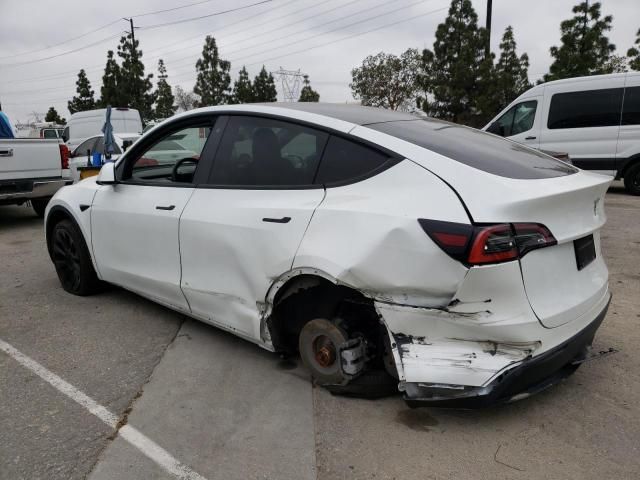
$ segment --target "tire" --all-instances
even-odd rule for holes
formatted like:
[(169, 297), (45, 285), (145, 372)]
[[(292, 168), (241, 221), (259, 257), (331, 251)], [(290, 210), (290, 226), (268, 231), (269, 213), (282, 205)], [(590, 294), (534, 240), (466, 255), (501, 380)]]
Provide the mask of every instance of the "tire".
[(34, 211), (38, 217), (43, 218), (44, 216), (46, 207), (50, 199), (51, 198), (34, 198), (36, 199), (31, 199), (31, 204)]
[(640, 161), (638, 161), (627, 170), (624, 174), (624, 184), (627, 191), (629, 193), (636, 196), (640, 196)]
[(83, 236), (79, 228), (73, 221), (65, 219), (54, 225), (51, 235), (51, 256), (59, 279), (64, 290), (77, 296), (86, 296), (100, 291), (101, 283), (95, 272), (89, 252)]

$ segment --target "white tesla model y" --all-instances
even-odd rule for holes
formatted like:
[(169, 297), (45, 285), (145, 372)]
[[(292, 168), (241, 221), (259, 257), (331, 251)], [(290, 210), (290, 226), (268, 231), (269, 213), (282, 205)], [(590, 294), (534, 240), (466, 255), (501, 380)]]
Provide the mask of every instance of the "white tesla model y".
[[(204, 108), (176, 116), (149, 131), (115, 163), (105, 164), (98, 177), (61, 189), (50, 202), (45, 217), (48, 250), (64, 289), (79, 296), (94, 293), (105, 282), (121, 286), (168, 307), (231, 332), (272, 351), (298, 353), (316, 382), (336, 392), (377, 395), (392, 383), (411, 405), (474, 406), (525, 398), (572, 373), (583, 360), (609, 305), (608, 273), (600, 251), (600, 230), (605, 221), (603, 203), (610, 179), (578, 169), (522, 145), (466, 127), (407, 114), (357, 106), (297, 103)], [(175, 143), (190, 156), (167, 160), (166, 145)]]

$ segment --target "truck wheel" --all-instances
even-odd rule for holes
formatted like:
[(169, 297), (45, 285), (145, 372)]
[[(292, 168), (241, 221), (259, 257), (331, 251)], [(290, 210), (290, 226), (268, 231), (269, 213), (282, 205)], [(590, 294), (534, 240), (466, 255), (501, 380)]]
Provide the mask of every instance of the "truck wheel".
[(44, 216), (46, 207), (50, 199), (51, 198), (38, 198), (34, 199), (31, 199), (31, 204), (34, 211), (38, 217), (43, 218)]
[(631, 166), (624, 174), (624, 181), (625, 187), (628, 192), (633, 195), (640, 196), (640, 162), (638, 162)]
[(101, 283), (96, 274), (85, 242), (82, 233), (74, 222), (65, 219), (60, 221), (53, 227), (51, 239), (51, 247), (52, 257), (58, 277), (64, 290), (75, 295), (84, 296), (99, 292)]

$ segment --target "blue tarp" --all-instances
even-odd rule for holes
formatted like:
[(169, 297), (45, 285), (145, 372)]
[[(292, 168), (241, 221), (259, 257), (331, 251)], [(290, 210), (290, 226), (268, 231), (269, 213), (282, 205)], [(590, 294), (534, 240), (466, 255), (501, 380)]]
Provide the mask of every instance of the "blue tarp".
[(15, 138), (15, 133), (14, 135), (13, 129), (9, 120), (7, 116), (0, 110), (0, 139), (10, 139)]

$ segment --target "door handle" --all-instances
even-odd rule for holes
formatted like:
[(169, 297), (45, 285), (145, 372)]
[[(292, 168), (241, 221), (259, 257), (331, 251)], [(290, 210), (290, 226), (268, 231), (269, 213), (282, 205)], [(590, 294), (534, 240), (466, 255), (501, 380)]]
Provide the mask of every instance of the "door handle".
[(525, 140), (533, 140), (537, 138), (536, 136), (529, 136), (525, 137)]
[(270, 218), (266, 217), (262, 219), (263, 222), (274, 223), (280, 223), (284, 224), (289, 222), (291, 219), (291, 217), (274, 218)]
[(10, 148), (5, 150), (0, 150), (0, 157), (9, 157), (13, 156), (13, 150), (14, 149)]
[(175, 207), (175, 205), (170, 205), (168, 206), (158, 206), (154, 207), (158, 210), (172, 211)]

